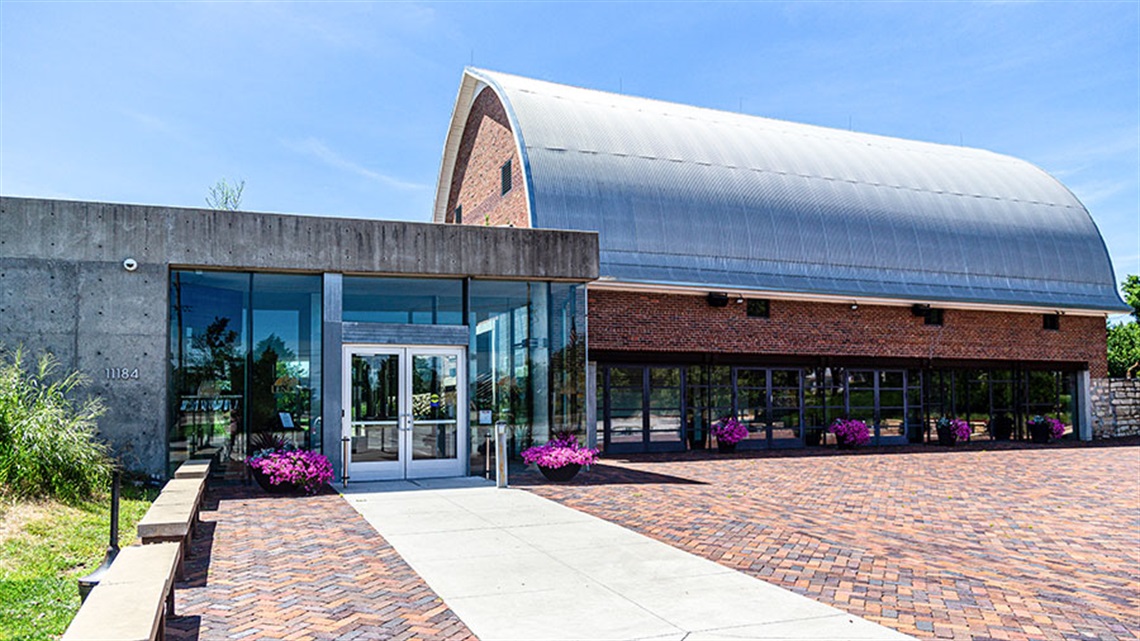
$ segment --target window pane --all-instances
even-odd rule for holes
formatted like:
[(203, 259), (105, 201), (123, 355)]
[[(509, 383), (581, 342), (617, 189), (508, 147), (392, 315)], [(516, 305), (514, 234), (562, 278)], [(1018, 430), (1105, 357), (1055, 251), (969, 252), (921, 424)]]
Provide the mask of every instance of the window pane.
[(457, 279), (399, 278), (360, 277), (347, 276), (343, 280), (343, 320), (350, 322), (367, 322), (413, 324), (464, 324), (462, 316), (462, 281)]
[(772, 387), (799, 388), (800, 373), (799, 370), (772, 370)]
[(320, 411), (322, 278), (318, 276), (267, 274), (254, 274), (252, 295), (253, 311), (253, 345), (250, 385), (250, 431), (254, 434), (272, 434), (299, 447), (319, 450), (321, 446), (318, 417)]
[(880, 410), (879, 430), (880, 436), (886, 437), (891, 436), (904, 436), (906, 433), (904, 420), (905, 416), (903, 408), (899, 407), (882, 407)]
[(680, 387), (680, 368), (650, 368), (649, 372), (650, 384), (653, 387)]
[(850, 388), (855, 389), (872, 389), (874, 386), (874, 372), (866, 370), (850, 370), (848, 373), (848, 383)]
[(650, 390), (650, 408), (675, 408), (679, 409), (681, 404), (681, 393), (679, 388), (675, 389), (665, 388), (655, 388)]
[(610, 392), (610, 407), (624, 409), (641, 409), (643, 405), (643, 392), (641, 388), (632, 389), (630, 388), (615, 388), (611, 387)]
[(246, 455), (245, 391), (250, 275), (234, 273), (173, 271), (171, 275), (170, 354), (173, 387), (176, 398), (169, 443), (171, 464), (176, 465), (202, 449), (218, 447), (223, 463), (243, 461)]
[(747, 369), (739, 369), (737, 372), (737, 384), (738, 388), (754, 388), (765, 389), (767, 385), (767, 373), (765, 370)]
[(883, 406), (902, 407), (904, 403), (904, 392), (901, 390), (880, 390), (879, 400), (879, 404)]
[(901, 371), (880, 371), (880, 387), (893, 388), (902, 389), (904, 384), (903, 375)]
[(799, 408), (800, 404), (799, 399), (799, 393), (798, 389), (773, 389), (772, 394), (772, 408)]
[(610, 367), (610, 376), (611, 386), (618, 387), (630, 387), (635, 386), (639, 388), (643, 385), (643, 369), (639, 367), (638, 368), (622, 367)]

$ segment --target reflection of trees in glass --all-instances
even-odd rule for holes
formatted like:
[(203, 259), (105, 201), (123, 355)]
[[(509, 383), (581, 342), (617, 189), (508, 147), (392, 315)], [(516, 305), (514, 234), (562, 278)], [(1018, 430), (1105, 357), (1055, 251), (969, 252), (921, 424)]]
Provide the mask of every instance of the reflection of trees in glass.
[(230, 317), (216, 317), (202, 333), (194, 333), (190, 344), (191, 354), (188, 360), (191, 364), (187, 382), (194, 384), (193, 388), (201, 395), (217, 395), (241, 387), (234, 384), (240, 377), (242, 371), (241, 358), (238, 347), (240, 336), (238, 332), (229, 328)]
[(297, 428), (303, 428), (308, 419), (308, 411), (311, 391), (300, 384), (304, 372), (298, 363), (296, 354), (277, 334), (271, 334), (257, 343), (253, 353), (254, 359), (252, 366), (250, 395), (252, 427), (253, 432), (272, 431), (283, 429), (279, 413), (285, 412), (291, 415)]

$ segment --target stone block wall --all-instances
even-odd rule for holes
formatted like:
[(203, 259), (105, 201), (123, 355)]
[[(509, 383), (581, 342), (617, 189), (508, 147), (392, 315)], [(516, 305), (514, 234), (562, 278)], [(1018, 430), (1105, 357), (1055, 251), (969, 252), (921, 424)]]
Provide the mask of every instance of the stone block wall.
[(1092, 413), (1093, 437), (1097, 439), (1140, 435), (1140, 379), (1120, 379), (1094, 378), (1090, 384), (1090, 396)]

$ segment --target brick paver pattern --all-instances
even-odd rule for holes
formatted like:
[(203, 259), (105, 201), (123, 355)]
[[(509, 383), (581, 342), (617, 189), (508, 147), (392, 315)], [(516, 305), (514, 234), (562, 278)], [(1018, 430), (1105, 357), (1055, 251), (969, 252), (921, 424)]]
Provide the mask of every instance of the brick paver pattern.
[(964, 449), (923, 446), (842, 454), (836, 452), (750, 455), (688, 454), (606, 461), (566, 485), (543, 484), (538, 476), (526, 473), (511, 480), (540, 494), (722, 564), (911, 635), (959, 639), (1136, 639), (1140, 633), (1140, 447), (1007, 447), (972, 444)]
[(475, 638), (468, 629), (380, 535), (338, 495), (331, 493), (311, 497), (266, 495), (256, 488), (238, 486), (212, 488), (188, 565), (186, 580), (176, 585), (176, 617), (168, 622), (168, 639), (286, 639), (294, 641), (333, 639), (454, 640)]

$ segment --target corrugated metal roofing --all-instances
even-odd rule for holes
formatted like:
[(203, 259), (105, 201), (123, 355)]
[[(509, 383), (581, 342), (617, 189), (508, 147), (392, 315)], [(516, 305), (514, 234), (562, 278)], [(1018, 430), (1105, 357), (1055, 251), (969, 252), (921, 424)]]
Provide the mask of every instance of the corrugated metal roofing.
[(1127, 309), (1119, 299), (1106, 247), (1087, 210), (1061, 183), (1028, 162), (986, 151), (856, 133), (565, 86), (496, 72), (467, 69), (462, 95), (473, 96), (483, 83), (497, 92), (509, 113), (523, 159), (533, 227), (599, 231), (602, 275), (622, 282), (933, 301), (986, 303), (1113, 311)]

